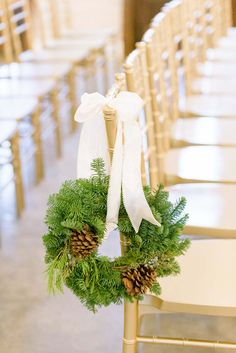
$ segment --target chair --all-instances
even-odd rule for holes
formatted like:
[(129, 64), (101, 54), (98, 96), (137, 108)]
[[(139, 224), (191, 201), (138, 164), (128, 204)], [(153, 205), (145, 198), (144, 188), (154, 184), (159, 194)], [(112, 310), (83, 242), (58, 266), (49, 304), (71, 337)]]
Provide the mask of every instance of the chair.
[[(171, 85), (167, 86), (165, 78), (167, 72), (163, 58), (164, 53), (161, 50), (163, 38), (158, 28), (148, 30), (143, 37), (146, 47), (142, 44), (139, 44), (139, 51), (143, 51), (143, 54), (136, 52), (136, 56), (141, 55), (147, 56), (147, 65), (145, 70), (148, 70), (149, 76), (150, 91), (153, 101), (153, 113), (156, 121), (161, 113), (165, 117), (164, 121), (166, 132), (167, 141), (166, 143), (167, 147), (170, 145), (177, 147), (192, 145), (206, 145), (229, 146), (235, 146), (236, 138), (235, 140), (233, 131), (236, 129), (236, 122), (234, 118), (227, 118), (221, 119), (213, 117), (183, 117), (179, 112), (178, 106), (179, 96), (178, 79), (172, 71), (169, 75), (172, 77)], [(128, 58), (126, 68), (130, 64), (132, 68), (132, 57)], [(159, 108), (155, 98), (156, 94), (159, 98)], [(161, 15), (160, 20), (165, 18)], [(159, 81), (159, 87), (156, 86)], [(169, 106), (173, 107), (170, 110)]]
[[(78, 50), (73, 44), (73, 49), (69, 46), (61, 46), (53, 48), (41, 48), (41, 44), (37, 42), (33, 43), (33, 39), (32, 26), (30, 22), (29, 2), (25, 1), (8, 0), (7, 7), (10, 27), (12, 35), (14, 50), (20, 61), (29, 62), (55, 62), (72, 64), (76, 73), (83, 72), (90, 77), (94, 76), (95, 66), (95, 57), (90, 47), (86, 46), (79, 47)], [(21, 14), (21, 19), (19, 23), (17, 15), (15, 16), (16, 11)], [(89, 81), (87, 89), (91, 90), (93, 88), (89, 86), (90, 82)]]
[[(57, 21), (57, 10), (58, 4), (54, 1), (45, 0), (41, 1), (36, 1), (34, 10), (39, 14), (39, 23), (38, 34), (42, 39), (42, 45), (44, 48), (73, 50), (76, 52), (86, 49), (91, 52), (90, 58), (87, 63), (87, 68), (91, 71), (86, 75), (96, 81), (97, 85), (97, 89), (100, 89), (102, 82), (103, 86), (102, 91), (105, 92), (107, 88), (106, 86), (107, 80), (107, 64), (106, 51), (108, 42), (106, 38), (97, 36), (96, 38), (85, 37), (79, 36), (78, 38), (73, 36), (71, 37), (59, 37), (61, 23)], [(92, 65), (88, 65), (90, 61)]]
[[(58, 90), (67, 85), (69, 89), (65, 96), (65, 100), (69, 98), (71, 102), (71, 116), (74, 112), (77, 104), (77, 98), (75, 95), (74, 73), (71, 65), (60, 63), (51, 64), (43, 63), (44, 64), (36, 63), (13, 63), (14, 58), (9, 31), (9, 27), (6, 14), (6, 9), (1, 2), (0, 7), (2, 14), (0, 21), (3, 28), (1, 34), (1, 42), (0, 49), (3, 54), (2, 61), (2, 65), (0, 68), (0, 79), (6, 79), (1, 82), (7, 84), (6, 78), (11, 79), (9, 83), (10, 87), (23, 84), (26, 89), (28, 86), (28, 91), (32, 96), (32, 92), (40, 97), (44, 96), (49, 90), (49, 85), (53, 89)], [(71, 129), (74, 129), (74, 123), (70, 119)], [(21, 95), (21, 90), (19, 90), (19, 91)], [(1, 94), (4, 94), (3, 90)], [(55, 113), (56, 109), (54, 109)]]
[[(204, 116), (227, 117), (234, 117), (236, 105), (234, 98), (229, 96), (212, 95), (191, 95), (183, 96), (183, 99), (179, 100), (179, 109), (182, 116)], [(169, 51), (168, 49), (166, 55), (172, 57), (171, 61), (172, 69), (171, 69), (176, 77), (178, 74), (178, 62), (176, 59), (176, 44), (175, 46), (176, 34), (172, 27), (173, 17), (175, 17), (177, 22), (178, 15), (183, 9), (183, 2), (179, 1), (173, 1), (170, 6), (164, 7), (165, 11), (166, 21), (162, 20), (156, 21), (153, 24), (153, 29), (158, 31), (158, 27), (162, 27), (166, 23), (166, 28), (168, 35), (170, 32), (170, 42), (167, 36)], [(182, 47), (183, 55), (182, 53), (184, 63), (187, 67), (185, 71), (189, 72), (190, 63), (192, 59), (191, 54), (192, 50), (188, 50), (188, 47), (184, 33), (180, 27), (178, 34), (180, 45)], [(180, 23), (184, 22), (182, 18), (179, 18)]]
[[(236, 348), (236, 342), (219, 342), (198, 340), (189, 338), (187, 339), (177, 339), (172, 337), (144, 336), (139, 334), (140, 319), (142, 315), (155, 311), (161, 312), (180, 313), (189, 313), (193, 314), (233, 316), (235, 317), (236, 313), (236, 287), (231, 279), (234, 275), (235, 263), (236, 260), (235, 255), (236, 240), (209, 240), (197, 240), (193, 242), (191, 247), (186, 256), (180, 258), (181, 274), (173, 278), (164, 278), (159, 280), (162, 287), (162, 294), (158, 297), (149, 294), (145, 295), (142, 302), (135, 301), (131, 303), (126, 301), (124, 303), (124, 326), (123, 353), (136, 353), (138, 343), (146, 343), (176, 345), (185, 347), (193, 346), (231, 349)], [(106, 124), (110, 155), (112, 156), (116, 133), (116, 112), (108, 106), (104, 109), (104, 117)], [(118, 81), (108, 94), (109, 98), (115, 97), (125, 86), (124, 76), (117, 76)], [(124, 243), (124, 238), (121, 233), (121, 246), (123, 253), (128, 245)], [(219, 285), (219, 278), (223, 281), (223, 286)], [(199, 258), (201, 258), (201, 264), (199, 264)]]
[[(0, 190), (1, 192), (7, 187), (9, 183), (13, 181), (15, 185), (16, 205), (17, 215), (20, 216), (24, 208), (24, 190), (22, 177), (21, 166), (20, 149), (19, 138), (19, 134), (16, 122), (12, 121), (6, 121), (0, 120), (0, 169), (1, 175), (4, 171), (4, 168), (10, 164), (13, 170), (11, 178), (7, 182), (1, 183)], [(1, 177), (1, 181), (5, 178)]]
[[(191, 59), (188, 62), (188, 67), (186, 67), (186, 75), (187, 80), (186, 85), (187, 93), (190, 94), (195, 93), (229, 95), (234, 95), (236, 87), (230, 78), (236, 73), (234, 62), (227, 60), (227, 67), (225, 61), (228, 55), (224, 49), (222, 52), (222, 58), (217, 60), (210, 60), (210, 58), (219, 48), (211, 49), (211, 46), (215, 47), (220, 42), (220, 38), (224, 35), (226, 30), (225, 25), (223, 26), (225, 11), (222, 10), (222, 5), (219, 0), (213, 1), (203, 1), (193, 2), (186, 0), (184, 4), (185, 6), (183, 15), (184, 17), (183, 23), (188, 23), (188, 27), (196, 29), (186, 33), (186, 39), (185, 43), (193, 42), (202, 43), (201, 49), (201, 62), (193, 61), (194, 53), (193, 49), (189, 54)], [(196, 12), (191, 11), (191, 3), (198, 7)], [(199, 30), (198, 16), (194, 13), (200, 14), (201, 21), (200, 26), (201, 30)], [(210, 35), (211, 40), (208, 39)], [(185, 28), (182, 29), (186, 32)], [(224, 60), (224, 54), (226, 57)]]

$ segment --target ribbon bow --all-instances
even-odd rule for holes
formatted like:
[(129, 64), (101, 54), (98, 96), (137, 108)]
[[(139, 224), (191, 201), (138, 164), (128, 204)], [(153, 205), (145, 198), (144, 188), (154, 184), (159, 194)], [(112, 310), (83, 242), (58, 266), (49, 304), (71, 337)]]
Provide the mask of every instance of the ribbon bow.
[[(155, 219), (147, 202), (143, 191), (141, 179), (141, 133), (137, 119), (138, 115), (144, 104), (143, 100), (135, 93), (123, 91), (119, 93), (116, 98), (108, 102), (105, 97), (97, 93), (90, 94), (86, 94), (82, 96), (81, 104), (76, 113), (75, 120), (84, 123), (80, 138), (78, 157), (78, 177), (86, 177), (92, 174), (90, 170), (80, 171), (81, 166), (88, 168), (92, 160), (99, 157), (103, 158), (108, 169), (109, 169), (108, 154), (108, 147), (105, 124), (102, 118), (102, 112), (105, 104), (107, 103), (116, 110), (117, 116), (117, 133), (113, 157), (110, 174), (110, 181), (108, 193), (106, 225), (109, 231), (115, 229), (117, 225), (122, 191), (124, 205), (130, 220), (136, 232), (138, 232), (142, 219), (144, 219), (160, 227), (160, 223)], [(96, 129), (100, 125), (100, 131)], [(83, 149), (87, 146), (87, 152)], [(93, 139), (96, 135), (96, 141)], [(80, 141), (83, 137), (84, 141)], [(82, 145), (83, 151), (81, 149)]]

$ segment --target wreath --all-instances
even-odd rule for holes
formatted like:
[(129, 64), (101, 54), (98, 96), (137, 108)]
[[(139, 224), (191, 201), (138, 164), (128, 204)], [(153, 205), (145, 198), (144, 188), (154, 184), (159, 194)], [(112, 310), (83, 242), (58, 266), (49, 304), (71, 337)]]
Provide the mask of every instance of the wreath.
[(181, 198), (173, 205), (168, 199), (168, 194), (161, 185), (153, 192), (148, 185), (144, 187), (145, 196), (155, 218), (161, 223), (161, 227), (155, 226), (147, 221), (143, 220), (137, 234), (134, 230), (122, 202), (119, 212), (118, 230), (122, 233), (128, 246), (124, 254), (115, 258), (99, 255), (99, 245), (103, 242), (106, 231), (105, 225), (109, 176), (105, 175), (103, 159), (95, 159), (92, 164), (93, 175), (88, 179), (79, 179), (65, 182), (61, 187), (58, 193), (49, 197), (48, 208), (45, 220), (49, 231), (42, 237), (46, 250), (45, 260), (47, 267), (49, 292), (62, 291), (65, 284), (81, 301), (88, 309), (93, 311), (102, 306), (107, 306), (113, 303), (119, 304), (124, 299), (132, 300), (141, 298), (148, 290), (158, 296), (161, 291), (158, 278), (179, 273), (179, 266), (175, 258), (185, 253), (189, 245), (189, 240), (180, 236), (188, 216), (183, 213), (186, 202), (185, 198)]

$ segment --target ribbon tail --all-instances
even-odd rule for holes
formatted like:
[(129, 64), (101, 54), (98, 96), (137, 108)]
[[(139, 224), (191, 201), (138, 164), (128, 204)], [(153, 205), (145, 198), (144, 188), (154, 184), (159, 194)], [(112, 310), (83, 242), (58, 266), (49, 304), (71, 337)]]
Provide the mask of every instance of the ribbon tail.
[(124, 156), (122, 176), (122, 187), (124, 204), (132, 225), (137, 233), (139, 229), (142, 219), (144, 219), (157, 226), (161, 226), (159, 222), (154, 217), (146, 199), (144, 194), (141, 177), (141, 135), (139, 127), (137, 122), (125, 122), (124, 125), (125, 142), (124, 149)]
[(117, 226), (120, 206), (121, 191), (122, 175), (123, 154), (122, 133), (122, 125), (121, 121), (118, 125), (117, 131), (116, 142), (115, 142), (113, 158), (111, 168), (109, 187), (108, 192), (107, 205), (106, 228), (110, 231), (114, 230)]

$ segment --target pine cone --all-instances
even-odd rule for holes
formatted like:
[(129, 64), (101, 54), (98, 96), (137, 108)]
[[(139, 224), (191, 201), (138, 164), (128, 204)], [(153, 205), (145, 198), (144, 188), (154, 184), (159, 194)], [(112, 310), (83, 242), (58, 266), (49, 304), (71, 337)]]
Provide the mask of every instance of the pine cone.
[(98, 240), (95, 234), (87, 224), (85, 224), (82, 230), (83, 231), (77, 232), (79, 231), (74, 230), (71, 236), (71, 253), (76, 257), (84, 258), (88, 256), (94, 251), (95, 251), (98, 246)]
[(139, 267), (135, 268), (128, 269), (128, 270), (122, 273), (122, 281), (127, 291), (127, 293), (131, 296), (138, 296), (138, 295), (146, 293), (147, 290), (151, 288), (156, 279), (156, 272), (154, 268), (150, 266), (146, 265), (140, 265)]

